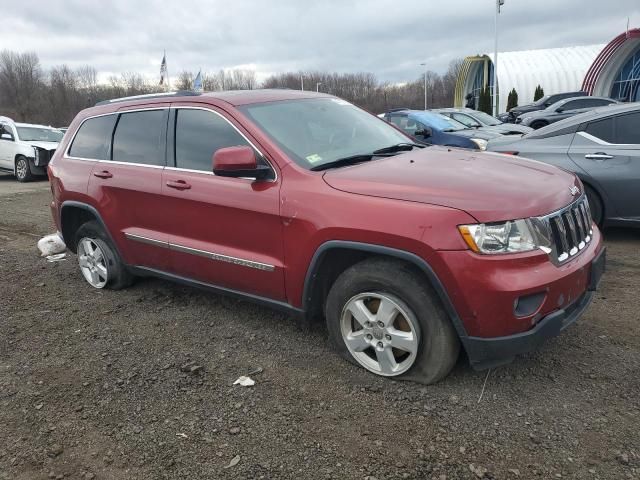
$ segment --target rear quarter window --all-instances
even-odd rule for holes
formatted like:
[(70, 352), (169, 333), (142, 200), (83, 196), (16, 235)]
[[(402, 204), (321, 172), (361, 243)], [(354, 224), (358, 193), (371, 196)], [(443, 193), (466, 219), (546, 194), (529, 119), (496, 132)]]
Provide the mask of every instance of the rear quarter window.
[(100, 160), (105, 160), (109, 158), (109, 152), (112, 134), (116, 119), (116, 115), (112, 114), (99, 117), (91, 118), (83, 122), (78, 131), (69, 150), (69, 155), (73, 157)]

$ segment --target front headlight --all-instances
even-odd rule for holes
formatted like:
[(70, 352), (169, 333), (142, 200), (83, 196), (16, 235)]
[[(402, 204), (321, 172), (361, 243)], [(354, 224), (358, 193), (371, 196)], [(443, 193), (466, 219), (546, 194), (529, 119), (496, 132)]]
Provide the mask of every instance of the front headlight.
[(480, 150), (486, 150), (487, 145), (488, 143), (486, 140), (477, 138), (471, 138), (471, 142), (472, 140), (477, 146)]
[(547, 253), (548, 241), (530, 219), (520, 219), (499, 223), (462, 225), (458, 228), (469, 248), (475, 252), (485, 254), (497, 254), (523, 252), (531, 251), (540, 248)]

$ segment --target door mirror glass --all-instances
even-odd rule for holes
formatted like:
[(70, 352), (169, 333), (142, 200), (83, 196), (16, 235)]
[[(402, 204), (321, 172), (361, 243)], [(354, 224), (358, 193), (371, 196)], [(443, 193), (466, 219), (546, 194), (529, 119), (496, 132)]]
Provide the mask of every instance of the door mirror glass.
[(250, 146), (235, 146), (218, 149), (212, 157), (213, 171), (217, 176), (241, 178), (255, 178), (258, 180), (267, 178), (270, 173), (270, 168), (266, 165), (258, 165), (255, 152)]
[(12, 135), (8, 133), (3, 133), (0, 135), (0, 139), (4, 140), (13, 141), (14, 139)]

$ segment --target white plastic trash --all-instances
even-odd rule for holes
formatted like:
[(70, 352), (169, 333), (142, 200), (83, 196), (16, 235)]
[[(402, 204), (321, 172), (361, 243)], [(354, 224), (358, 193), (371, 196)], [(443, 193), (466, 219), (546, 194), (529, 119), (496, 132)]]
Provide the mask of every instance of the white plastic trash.
[(250, 387), (255, 385), (255, 381), (250, 378), (250, 377), (245, 376), (241, 376), (233, 383), (234, 385), (238, 384), (245, 387)]
[(42, 238), (38, 241), (37, 245), (42, 257), (47, 257), (52, 255), (64, 253), (66, 250), (66, 246), (64, 242), (58, 234), (50, 234)]

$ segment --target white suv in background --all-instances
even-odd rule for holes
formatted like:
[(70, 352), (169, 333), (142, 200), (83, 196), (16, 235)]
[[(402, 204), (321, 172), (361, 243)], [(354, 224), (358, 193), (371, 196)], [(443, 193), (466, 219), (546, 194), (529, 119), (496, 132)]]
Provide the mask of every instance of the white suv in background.
[(38, 175), (46, 175), (46, 168), (64, 134), (58, 130), (48, 126), (20, 123), (16, 123), (6, 117), (0, 117), (0, 171), (12, 172), (20, 182), (28, 182)]

